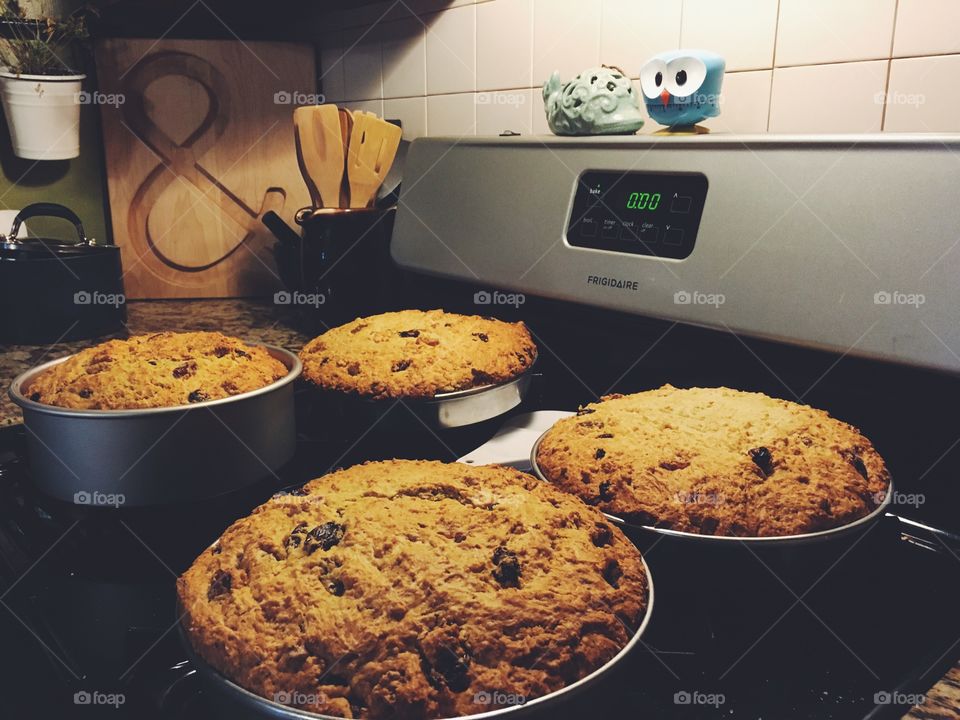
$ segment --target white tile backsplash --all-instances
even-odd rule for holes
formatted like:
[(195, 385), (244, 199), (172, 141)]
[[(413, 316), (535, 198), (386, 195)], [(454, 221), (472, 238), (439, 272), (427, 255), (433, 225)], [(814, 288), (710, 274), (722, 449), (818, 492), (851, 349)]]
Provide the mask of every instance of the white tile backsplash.
[[(655, 53), (683, 46), (717, 51), (728, 60), (720, 116), (704, 123), (715, 132), (863, 132), (882, 129), (889, 131), (960, 131), (960, 102), (951, 91), (960, 75), (960, 0), (407, 0), (387, 1), (319, 14), (320, 71), (325, 95), (330, 100), (403, 119), (406, 136), (495, 134), (507, 129), (538, 134), (548, 133), (539, 89), (555, 68), (565, 82), (588, 67), (602, 63), (617, 65), (635, 79), (643, 62)], [(658, 126), (649, 122), (641, 132), (653, 132)]]
[(382, 98), (381, 47), (375, 33), (366, 29), (344, 31), (342, 46), (343, 50), (344, 90), (343, 99), (350, 101)]
[(603, 0), (600, 45), (600, 59), (603, 64), (618, 66), (631, 77), (638, 77), (640, 68), (653, 54), (680, 47), (682, 0), (663, 0), (659, 2), (638, 2), (634, 0)]
[(776, 51), (776, 65), (781, 66), (801, 65), (888, 58), (890, 54), (896, 4), (896, 0), (780, 0), (780, 7)]
[(381, 35), (382, 68), (383, 80), (383, 97), (392, 98), (422, 96), (426, 95), (426, 72), (425, 31), (423, 22), (415, 16), (407, 19), (385, 23)]
[(683, 27), (681, 37), (681, 48), (700, 48), (716, 52), (725, 58), (728, 71), (772, 68), (777, 19), (778, 0), (683, 0)]
[(428, 133), (432, 136), (470, 136), (476, 134), (476, 100), (474, 92), (461, 94), (433, 95), (427, 97), (427, 125)]
[(476, 9), (473, 5), (425, 16), (426, 32), (427, 73), (426, 73), (428, 95), (473, 91), (476, 86)]
[(891, 65), (886, 110), (885, 129), (891, 131), (928, 132), (960, 132), (960, 97), (955, 93), (944, 92), (944, 78), (960, 78), (960, 55), (944, 55), (936, 57), (927, 57), (892, 60)]
[(533, 67), (533, 85), (541, 87), (557, 69), (562, 81), (566, 82), (583, 70), (600, 64), (600, 34), (601, 0), (534, 0)]
[(960, 3), (956, 0), (899, 0), (897, 14), (893, 53), (894, 57), (928, 55), (960, 52)]
[(391, 120), (401, 120), (403, 129), (403, 138), (410, 141), (427, 135), (427, 102), (426, 97), (413, 97), (409, 98), (386, 99), (383, 102), (383, 118)]
[(505, 131), (511, 131), (526, 134), (532, 134), (532, 112), (539, 109), (534, 106), (535, 100), (539, 100), (540, 95), (531, 89), (515, 89), (517, 90), (495, 91), (478, 93), (476, 97), (477, 104), (476, 109), (477, 135), (498, 135)]
[(532, 86), (532, 52), (533, 0), (495, 0), (477, 5), (477, 89), (481, 91)]
[(353, 101), (342, 102), (338, 104), (354, 112), (361, 111), (374, 113), (382, 118), (384, 114), (384, 102), (381, 98), (376, 100)]
[(768, 70), (728, 73), (724, 76), (720, 101), (720, 115), (701, 123), (713, 132), (738, 133), (745, 134), (766, 132), (770, 102), (772, 71)]
[(783, 68), (775, 68), (773, 78), (769, 131), (780, 133), (863, 133), (880, 132), (883, 118), (883, 97), (888, 61), (877, 61)]
[(321, 40), (320, 50), (319, 81), (319, 88), (328, 101), (339, 101), (345, 97), (345, 78), (343, 56), (343, 50), (340, 43), (342, 39), (333, 35)]
[(535, 88), (532, 111), (532, 131), (534, 135), (550, 135), (551, 133), (548, 127), (541, 91)]

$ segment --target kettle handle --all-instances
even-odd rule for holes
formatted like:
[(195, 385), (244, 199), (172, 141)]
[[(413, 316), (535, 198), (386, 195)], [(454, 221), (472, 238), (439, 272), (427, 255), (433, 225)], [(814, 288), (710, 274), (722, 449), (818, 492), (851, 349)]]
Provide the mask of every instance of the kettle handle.
[(21, 224), (29, 218), (44, 216), (63, 219), (73, 224), (77, 231), (81, 243), (89, 246), (90, 243), (86, 236), (81, 220), (72, 210), (60, 204), (48, 202), (39, 202), (28, 205), (19, 211), (13, 221), (9, 237), (15, 243)]

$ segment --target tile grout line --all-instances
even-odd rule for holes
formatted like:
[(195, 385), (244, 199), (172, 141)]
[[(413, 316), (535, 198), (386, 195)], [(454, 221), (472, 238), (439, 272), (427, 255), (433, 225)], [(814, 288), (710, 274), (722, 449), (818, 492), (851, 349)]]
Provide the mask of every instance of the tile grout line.
[[(534, 42), (535, 14), (536, 0), (528, 0), (530, 10), (529, 14), (528, 37), (528, 44), (529, 48), (528, 55), (528, 65), (530, 73), (530, 82), (533, 83), (534, 47)], [(536, 103), (537, 97), (536, 88), (534, 87), (533, 101), (529, 115), (529, 126), (531, 135), (535, 135), (534, 129), (535, 125), (534, 112), (532, 108), (533, 104)], [(542, 97), (542, 85), (540, 96)]]
[(772, 58), (771, 60), (772, 66), (770, 70), (771, 74), (770, 79), (768, 97), (768, 101), (767, 120), (765, 130), (766, 134), (770, 132), (770, 124), (772, 116), (774, 78), (776, 66), (781, 7), (781, 0), (777, 0), (777, 8), (774, 31)]
[(883, 101), (881, 116), (880, 131), (884, 132), (886, 124), (886, 114), (888, 109), (890, 96), (890, 81), (898, 19), (899, 13), (899, 0), (895, 0), (894, 16), (892, 26), (886, 72)]
[(477, 81), (478, 69), (478, 29), (477, 6), (474, 2), (470, 7), (472, 8), (473, 22), (473, 37), (474, 41), (473, 56), (474, 63), (473, 68), (473, 100), (472, 104), (473, 120), (473, 136), (478, 135), (478, 127), (479, 117), (478, 113), (477, 90), (478, 85)]
[(677, 49), (682, 48), (685, 7), (686, 0), (681, 0), (680, 5), (680, 21), (679, 25), (678, 34)]

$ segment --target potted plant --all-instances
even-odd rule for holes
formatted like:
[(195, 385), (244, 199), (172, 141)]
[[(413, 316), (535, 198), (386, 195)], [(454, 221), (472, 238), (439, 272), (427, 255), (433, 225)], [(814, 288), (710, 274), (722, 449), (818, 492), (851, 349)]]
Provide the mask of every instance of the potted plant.
[(4, 66), (0, 71), (0, 97), (10, 133), (14, 153), (21, 158), (40, 160), (70, 159), (79, 156), (79, 125), (82, 83), (86, 75), (74, 69), (72, 59), (76, 41), (88, 38), (84, 7), (62, 20), (51, 18), (28, 18), (16, 0), (0, 0), (0, 22), (10, 29), (11, 38), (0, 42), (0, 59)]

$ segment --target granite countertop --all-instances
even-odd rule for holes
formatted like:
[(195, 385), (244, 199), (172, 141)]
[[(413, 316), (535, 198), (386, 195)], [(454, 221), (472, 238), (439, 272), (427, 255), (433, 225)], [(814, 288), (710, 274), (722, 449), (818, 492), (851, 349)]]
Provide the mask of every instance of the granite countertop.
[[(309, 336), (291, 328), (285, 321), (281, 308), (266, 302), (230, 299), (226, 300), (162, 301), (148, 301), (130, 302), (127, 307), (128, 313), (127, 332), (116, 335), (139, 334), (164, 330), (215, 330), (250, 341), (265, 342), (297, 352), (309, 340)], [(101, 341), (105, 338), (44, 346), (13, 345), (0, 352), (0, 372), (6, 384), (22, 372), (45, 361), (70, 354)], [(960, 662), (926, 693), (925, 702), (905, 716), (905, 720), (960, 720)], [(3, 392), (0, 402), (0, 426), (17, 424), (23, 421), (20, 411)]]
[[(280, 346), (292, 351), (299, 351), (311, 337), (290, 328), (285, 321), (284, 310), (269, 302), (228, 299), (214, 300), (131, 301), (127, 306), (128, 317), (125, 332), (109, 337), (122, 337), (159, 331), (214, 330), (249, 341), (256, 341)], [(0, 401), (0, 426), (22, 423), (21, 410), (7, 397), (6, 386), (19, 374), (46, 361), (71, 354), (109, 338), (101, 337), (96, 339), (59, 343), (45, 346), (29, 345), (9, 345), (0, 354), (0, 374), (4, 386)]]

